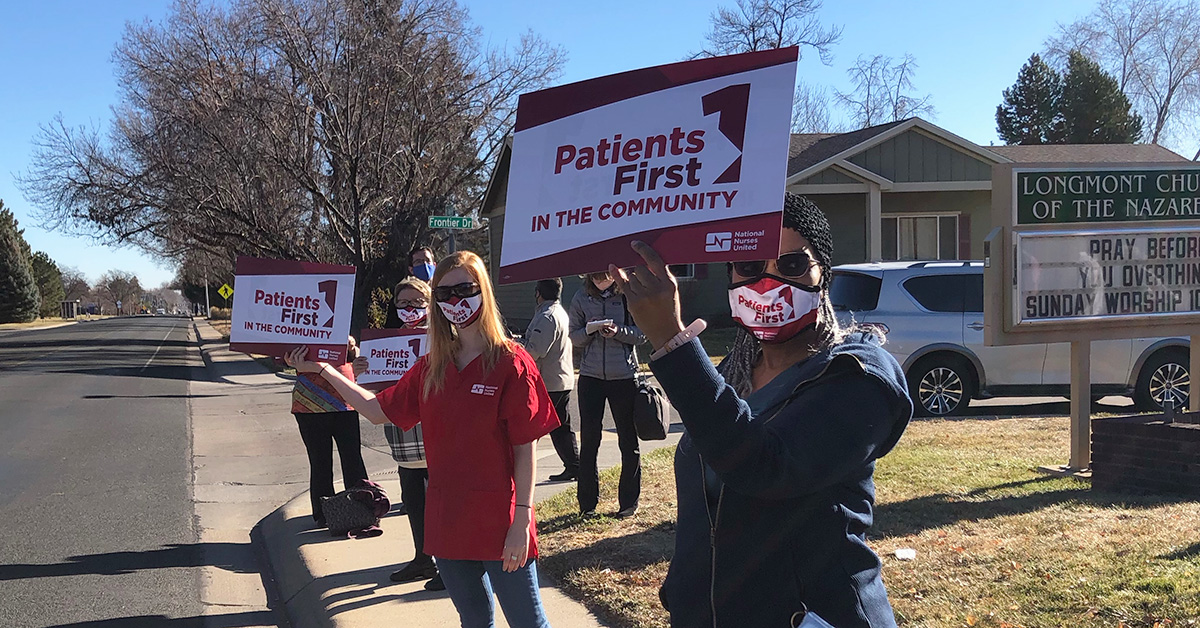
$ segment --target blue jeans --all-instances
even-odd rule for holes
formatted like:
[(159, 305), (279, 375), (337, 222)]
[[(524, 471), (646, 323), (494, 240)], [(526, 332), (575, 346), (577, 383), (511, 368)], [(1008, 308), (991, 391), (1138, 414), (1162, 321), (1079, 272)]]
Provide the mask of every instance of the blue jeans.
[(459, 614), (463, 628), (492, 628), (494, 624), (493, 590), (511, 628), (550, 628), (541, 601), (535, 560), (531, 560), (522, 568), (514, 572), (503, 572), (501, 561), (483, 561), (453, 560), (438, 558), (437, 565), (448, 592)]

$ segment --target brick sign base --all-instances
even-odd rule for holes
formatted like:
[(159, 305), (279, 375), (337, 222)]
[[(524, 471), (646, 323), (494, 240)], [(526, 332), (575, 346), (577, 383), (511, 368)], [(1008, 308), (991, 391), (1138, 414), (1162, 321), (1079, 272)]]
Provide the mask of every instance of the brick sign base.
[(1162, 415), (1145, 415), (1096, 419), (1092, 421), (1092, 487), (1098, 490), (1112, 490), (1162, 492), (1200, 496), (1200, 423), (1200, 414), (1179, 413), (1175, 422), (1164, 424)]

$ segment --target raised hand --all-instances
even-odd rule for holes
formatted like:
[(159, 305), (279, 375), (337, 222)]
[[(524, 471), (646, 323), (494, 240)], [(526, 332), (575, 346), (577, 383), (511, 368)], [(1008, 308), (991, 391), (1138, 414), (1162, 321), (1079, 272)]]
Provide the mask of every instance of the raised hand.
[(657, 251), (644, 242), (636, 240), (630, 245), (645, 260), (645, 265), (626, 271), (610, 264), (609, 272), (625, 296), (628, 308), (638, 327), (647, 337), (655, 349), (661, 348), (684, 328), (681, 317), (677, 282)]
[(306, 359), (308, 351), (307, 346), (302, 346), (294, 349), (284, 356), (285, 363), (294, 368), (299, 372), (305, 373), (320, 372), (324, 367), (326, 363), (313, 362)]

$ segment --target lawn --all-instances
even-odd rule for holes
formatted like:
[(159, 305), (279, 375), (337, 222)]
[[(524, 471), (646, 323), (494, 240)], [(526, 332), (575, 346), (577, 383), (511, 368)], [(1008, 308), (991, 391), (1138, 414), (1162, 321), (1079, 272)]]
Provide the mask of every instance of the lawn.
[[(870, 541), (884, 562), (884, 577), (900, 626), (926, 628), (995, 627), (1136, 628), (1200, 625), (1200, 503), (1175, 496), (1100, 493), (1081, 480), (1044, 476), (1035, 467), (1063, 462), (1068, 454), (1068, 422), (1066, 417), (914, 421), (897, 449), (879, 463), (876, 475), (879, 503)], [(581, 523), (575, 515), (573, 491), (555, 497), (539, 505), (543, 568), (613, 625), (632, 628), (667, 627), (667, 618), (657, 602), (657, 592), (671, 555), (675, 500), (669, 450), (644, 456), (642, 509), (633, 520), (598, 519)], [(614, 512), (616, 469), (603, 475), (601, 511)], [(916, 560), (902, 562), (893, 556), (901, 548), (916, 549)]]

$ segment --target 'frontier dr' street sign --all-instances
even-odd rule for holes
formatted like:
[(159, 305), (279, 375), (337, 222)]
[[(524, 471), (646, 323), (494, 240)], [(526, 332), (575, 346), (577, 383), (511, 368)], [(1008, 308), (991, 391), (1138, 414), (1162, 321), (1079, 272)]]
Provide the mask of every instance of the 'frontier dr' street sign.
[(428, 225), (430, 229), (441, 229), (470, 230), (476, 227), (474, 218), (469, 216), (429, 216)]

